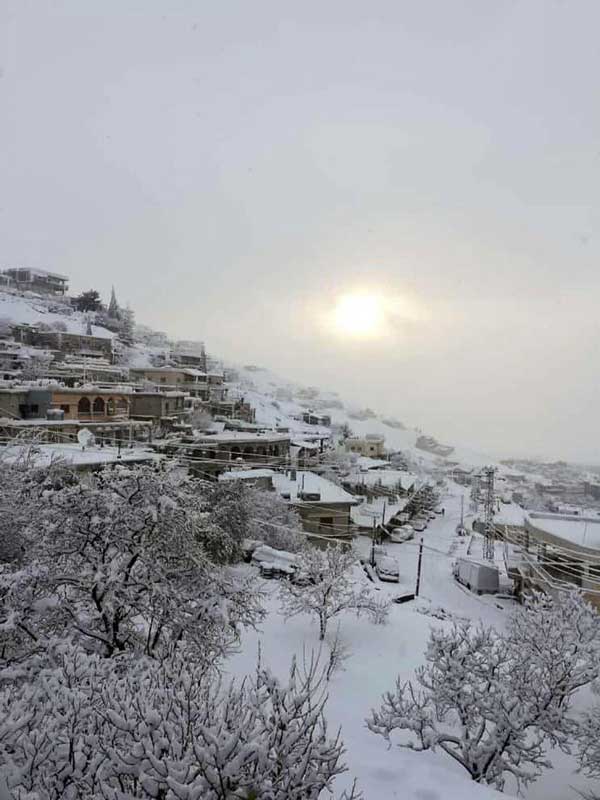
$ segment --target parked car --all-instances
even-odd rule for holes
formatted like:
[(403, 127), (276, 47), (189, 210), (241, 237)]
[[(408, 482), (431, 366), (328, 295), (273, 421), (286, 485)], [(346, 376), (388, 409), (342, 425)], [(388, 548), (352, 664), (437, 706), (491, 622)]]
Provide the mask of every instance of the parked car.
[(404, 525), (398, 528), (395, 528), (391, 531), (390, 536), (391, 541), (395, 543), (400, 543), (408, 541), (414, 538), (414, 529), (409, 525)]
[(414, 530), (418, 532), (422, 532), (426, 530), (427, 524), (421, 520), (417, 520), (413, 519), (411, 522), (411, 524)]
[(383, 556), (377, 561), (375, 569), (378, 577), (382, 580), (386, 581), (399, 582), (400, 580), (399, 566), (396, 560), (387, 556)]
[(458, 560), (454, 566), (454, 575), (457, 581), (478, 594), (487, 593), (496, 593), (499, 589), (499, 571), (497, 567), (492, 564), (486, 564), (462, 558)]
[(433, 512), (428, 512), (427, 516), (428, 516), (429, 521), (432, 521), (436, 519), (436, 514)]
[(442, 515), (444, 512), (442, 507), (437, 507), (434, 509), (434, 513), (437, 515)]

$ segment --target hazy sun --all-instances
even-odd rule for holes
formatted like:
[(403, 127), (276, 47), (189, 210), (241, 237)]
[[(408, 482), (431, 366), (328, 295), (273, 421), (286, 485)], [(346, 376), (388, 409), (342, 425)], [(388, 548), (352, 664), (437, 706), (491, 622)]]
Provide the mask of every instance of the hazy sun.
[(339, 297), (333, 311), (333, 322), (338, 333), (357, 338), (373, 338), (379, 336), (383, 329), (385, 311), (383, 302), (377, 295), (365, 293), (351, 293)]

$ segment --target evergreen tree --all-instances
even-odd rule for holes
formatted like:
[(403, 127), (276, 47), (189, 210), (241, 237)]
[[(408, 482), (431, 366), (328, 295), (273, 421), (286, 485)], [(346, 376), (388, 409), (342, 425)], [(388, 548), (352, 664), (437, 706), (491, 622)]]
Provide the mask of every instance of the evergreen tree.
[(108, 308), (108, 316), (112, 319), (119, 320), (121, 317), (121, 310), (118, 304), (114, 287), (114, 285), (111, 289), (111, 296)]

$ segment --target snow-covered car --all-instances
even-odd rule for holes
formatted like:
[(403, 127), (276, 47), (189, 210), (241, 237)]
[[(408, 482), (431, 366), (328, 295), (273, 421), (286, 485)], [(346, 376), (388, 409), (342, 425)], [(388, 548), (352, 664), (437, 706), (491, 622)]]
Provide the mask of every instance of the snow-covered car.
[(441, 507), (437, 507), (434, 509), (434, 513), (437, 515), (442, 515), (443, 513), (443, 508)]
[(411, 524), (414, 530), (418, 532), (422, 532), (426, 530), (427, 525), (424, 521), (420, 520), (416, 520), (412, 519)]
[(399, 582), (400, 578), (399, 567), (398, 562), (394, 559), (387, 556), (379, 558), (376, 564), (375, 570), (380, 580), (396, 582)]
[(390, 534), (390, 540), (395, 543), (400, 543), (408, 541), (414, 538), (414, 529), (410, 525), (405, 525), (398, 528), (393, 529)]
[(430, 522), (436, 519), (436, 514), (433, 512), (428, 512), (427, 516)]
[(460, 536), (466, 536), (468, 532), (467, 531), (466, 527), (464, 525), (458, 524), (456, 527), (456, 534)]

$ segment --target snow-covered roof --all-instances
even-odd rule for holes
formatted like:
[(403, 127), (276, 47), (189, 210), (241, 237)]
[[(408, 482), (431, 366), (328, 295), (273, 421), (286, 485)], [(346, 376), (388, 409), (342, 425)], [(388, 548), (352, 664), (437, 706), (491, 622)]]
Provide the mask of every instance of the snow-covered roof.
[(384, 521), (389, 522), (394, 516), (404, 510), (409, 501), (409, 498), (402, 498), (396, 503), (390, 503), (384, 498), (374, 498), (371, 503), (364, 502), (352, 509), (351, 514), (352, 521), (357, 525), (364, 528), (372, 528), (374, 519), (378, 525)]
[(156, 460), (156, 455), (140, 448), (128, 448), (122, 447), (119, 454), (118, 448), (113, 446), (106, 446), (102, 448), (95, 446), (84, 449), (78, 444), (42, 444), (29, 448), (23, 445), (0, 447), (0, 457), (7, 463), (13, 463), (28, 454), (33, 465), (40, 467), (49, 465), (58, 460), (68, 466), (79, 467), (99, 465), (114, 463), (126, 463)]
[(276, 473), (270, 469), (250, 469), (248, 470), (233, 470), (223, 473), (219, 476), (219, 480), (227, 481), (230, 480), (248, 480), (262, 478), (270, 478)]
[(304, 449), (315, 450), (319, 450), (320, 448), (319, 444), (313, 442), (302, 440), (292, 440), (291, 444), (295, 447)]
[(368, 486), (372, 486), (379, 485), (390, 488), (400, 484), (402, 489), (406, 490), (418, 482), (418, 477), (410, 472), (399, 470), (373, 470), (364, 472), (353, 472), (343, 481), (354, 484), (362, 484)]
[(239, 431), (225, 431), (215, 434), (201, 435), (197, 437), (198, 441), (214, 442), (214, 443), (238, 441), (241, 442), (250, 442), (256, 444), (263, 442), (270, 442), (274, 441), (283, 442), (291, 440), (289, 435), (276, 433), (243, 432)]
[(545, 514), (541, 516), (535, 513), (529, 513), (529, 522), (535, 527), (552, 535), (565, 540), (565, 546), (569, 543), (588, 548), (600, 549), (600, 518), (596, 519), (588, 517), (579, 518), (575, 517), (565, 518)]
[[(292, 470), (285, 473), (273, 473), (273, 485), (279, 493), (289, 494), (291, 502), (299, 504), (319, 502), (323, 504), (332, 503), (339, 503), (355, 505), (359, 502), (356, 498), (337, 485), (323, 477), (307, 471), (297, 471), (294, 478)], [(320, 494), (320, 501), (303, 500), (298, 494)]]
[(389, 467), (389, 461), (381, 459), (374, 459), (370, 457), (366, 456), (360, 456), (356, 462), (358, 467), (370, 470), (373, 469), (379, 469)]

